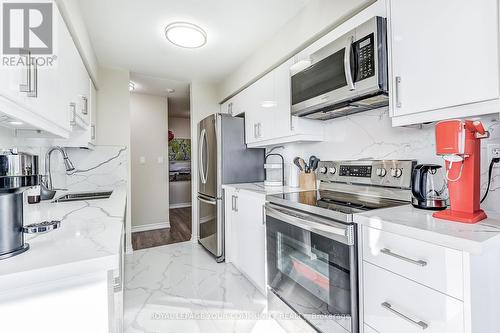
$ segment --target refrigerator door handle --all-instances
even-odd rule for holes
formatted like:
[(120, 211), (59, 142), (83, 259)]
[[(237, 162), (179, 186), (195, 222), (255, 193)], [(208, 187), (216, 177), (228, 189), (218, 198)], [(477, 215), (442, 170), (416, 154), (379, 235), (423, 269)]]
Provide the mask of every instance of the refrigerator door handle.
[(202, 197), (199, 194), (198, 196), (198, 200), (205, 203), (211, 205), (215, 205), (213, 206), (217, 205), (217, 200), (212, 200), (206, 199)]
[[(199, 163), (198, 163), (200, 179), (203, 184), (206, 184), (207, 180), (206, 175), (208, 170), (205, 170), (205, 167), (203, 162), (204, 152), (204, 148), (206, 144), (206, 130), (202, 128), (199, 141)], [(207, 154), (206, 158), (207, 162), (206, 164), (208, 165), (208, 150), (207, 148), (206, 154)]]

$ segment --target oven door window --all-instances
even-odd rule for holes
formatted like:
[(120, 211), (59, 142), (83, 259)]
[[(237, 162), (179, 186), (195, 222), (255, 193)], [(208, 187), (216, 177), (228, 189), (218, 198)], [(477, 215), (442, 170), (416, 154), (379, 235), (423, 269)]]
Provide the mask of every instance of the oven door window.
[(292, 105), (294, 105), (343, 87), (347, 86), (346, 77), (344, 67), (344, 58), (345, 48), (338, 51), (306, 69), (292, 76), (291, 80), (292, 92)]
[(266, 216), (267, 232), (268, 285), (273, 292), (307, 320), (308, 315), (322, 315), (339, 317), (347, 319), (352, 316), (351, 295), (351, 272), (350, 265), (352, 253), (352, 248), (347, 245), (320, 235), (304, 230), (271, 217)]

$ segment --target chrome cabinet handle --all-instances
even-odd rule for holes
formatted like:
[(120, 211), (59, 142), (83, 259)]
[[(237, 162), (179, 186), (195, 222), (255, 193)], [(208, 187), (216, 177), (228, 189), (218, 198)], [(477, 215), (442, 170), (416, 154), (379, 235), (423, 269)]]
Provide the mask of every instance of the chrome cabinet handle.
[(37, 97), (38, 87), (38, 66), (36, 61), (35, 59), (31, 65), (30, 65), (32, 72), (32, 76), (30, 80), (31, 85), (30, 90), (27, 95), (29, 97), (35, 98)]
[(401, 83), (401, 78), (400, 76), (396, 76), (395, 81), (395, 89), (396, 103), (396, 107), (401, 108), (402, 106), (400, 89)]
[(70, 112), (70, 124), (71, 126), (75, 126), (76, 124), (76, 103), (72, 102), (69, 104)]
[(88, 98), (84, 96), (80, 97), (82, 98), (83, 105), (82, 106), (82, 113), (83, 115), (87, 115), (88, 113)]
[(233, 104), (232, 102), (228, 104), (228, 114), (233, 115)]
[(236, 196), (234, 195), (233, 194), (231, 198), (232, 200), (232, 211), (236, 211)]
[(427, 265), (427, 262), (423, 260), (416, 260), (397, 254), (393, 252), (389, 249), (388, 248), (384, 248), (379, 251), (383, 254), (386, 255), (387, 255), (406, 262), (422, 267), (423, 267)]
[(355, 87), (354, 82), (352, 77), (351, 64), (350, 56), (352, 51), (353, 35), (348, 38), (347, 44), (345, 48), (344, 61), (344, 65), (345, 75), (348, 86), (351, 91), (355, 90)]
[(95, 125), (91, 125), (91, 139), (94, 140), (96, 139), (96, 127)]
[(259, 136), (257, 136), (257, 132), (258, 124), (254, 124), (254, 137), (255, 139)]
[(31, 59), (29, 51), (26, 55), (27, 66), (26, 71), (26, 82), (19, 85), (20, 92), (24, 92), (29, 93), (31, 90)]
[(394, 309), (390, 303), (386, 302), (385, 302), (381, 304), (382, 307), (387, 310), (410, 323), (419, 327), (423, 330), (427, 329), (429, 326), (428, 324), (422, 321), (416, 321), (410, 318), (409, 316), (405, 315), (398, 311)]
[(234, 204), (234, 209), (232, 209), (236, 212), (238, 212), (238, 204), (237, 199), (239, 198), (235, 195), (233, 196)]

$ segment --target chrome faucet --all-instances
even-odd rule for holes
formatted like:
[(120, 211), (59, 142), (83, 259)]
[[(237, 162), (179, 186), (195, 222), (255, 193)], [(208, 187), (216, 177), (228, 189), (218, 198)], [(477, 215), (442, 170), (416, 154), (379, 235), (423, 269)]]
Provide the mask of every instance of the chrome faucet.
[(54, 146), (48, 150), (45, 156), (45, 166), (46, 178), (44, 182), (42, 182), (41, 191), (41, 200), (49, 200), (53, 198), (56, 192), (53, 186), (52, 180), (51, 169), (51, 161), (50, 163), (51, 156), (54, 151), (58, 151), (62, 154), (63, 160), (65, 166), (66, 172), (69, 172), (75, 170), (75, 168), (73, 164), (69, 158), (66, 152), (62, 147), (58, 146)]

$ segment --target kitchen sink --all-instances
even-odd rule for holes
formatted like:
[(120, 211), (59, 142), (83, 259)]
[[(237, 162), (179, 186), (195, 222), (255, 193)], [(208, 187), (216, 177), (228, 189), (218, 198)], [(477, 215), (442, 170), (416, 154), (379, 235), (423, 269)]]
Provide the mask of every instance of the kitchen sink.
[(78, 201), (91, 200), (102, 199), (106, 199), (110, 197), (112, 193), (112, 191), (104, 191), (100, 192), (87, 192), (69, 193), (57, 198), (58, 199), (56, 199), (52, 201), (56, 203), (63, 202)]

